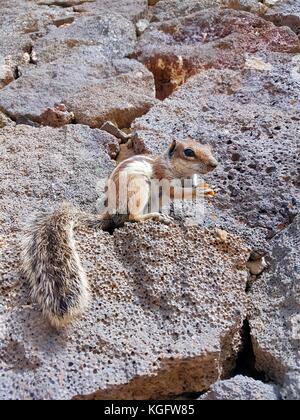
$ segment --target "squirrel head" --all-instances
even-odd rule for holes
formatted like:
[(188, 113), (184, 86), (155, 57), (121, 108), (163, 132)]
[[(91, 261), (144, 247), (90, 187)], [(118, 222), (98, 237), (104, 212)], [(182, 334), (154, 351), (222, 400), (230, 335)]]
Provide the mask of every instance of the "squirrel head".
[(174, 140), (168, 150), (168, 157), (172, 170), (180, 177), (189, 177), (198, 174), (205, 174), (213, 170), (217, 167), (218, 163), (213, 155), (211, 146), (207, 144), (204, 145), (191, 138), (183, 141)]

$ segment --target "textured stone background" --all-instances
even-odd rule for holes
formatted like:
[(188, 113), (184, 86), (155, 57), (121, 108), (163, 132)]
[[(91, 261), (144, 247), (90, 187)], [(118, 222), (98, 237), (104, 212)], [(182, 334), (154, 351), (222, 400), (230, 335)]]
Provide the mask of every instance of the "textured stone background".
[[(202, 400), (300, 399), (300, 260), (299, 252), (300, 120), (300, 0), (86, 0), (2, 0), (0, 8), (0, 399), (24, 399), (183, 398), (186, 394), (201, 395)], [(94, 212), (103, 191), (98, 181), (108, 176), (123, 156), (144, 152), (161, 153), (174, 137), (183, 139), (189, 136), (212, 144), (221, 165), (206, 181), (218, 187), (218, 194), (206, 203), (204, 220), (197, 226), (189, 226), (189, 215), (196, 209), (187, 204), (182, 206), (180, 216), (174, 225), (169, 227), (153, 222), (123, 226), (112, 233), (83, 229), (76, 232), (77, 247), (91, 283), (93, 297), (91, 307), (83, 318), (61, 332), (50, 329), (29, 299), (26, 281), (19, 273), (19, 248), (23, 225), (37, 209), (56, 206), (66, 199), (84, 210)], [(133, 137), (126, 145), (100, 128), (108, 119)]]

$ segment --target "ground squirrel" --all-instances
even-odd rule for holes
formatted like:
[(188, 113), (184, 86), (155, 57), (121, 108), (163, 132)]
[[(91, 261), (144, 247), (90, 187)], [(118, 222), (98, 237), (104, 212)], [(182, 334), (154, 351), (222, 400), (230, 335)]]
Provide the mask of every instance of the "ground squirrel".
[[(21, 261), (22, 271), (29, 282), (32, 301), (37, 304), (45, 317), (53, 327), (61, 327), (81, 315), (87, 307), (90, 295), (88, 282), (75, 247), (74, 232), (75, 225), (86, 224), (91, 224), (107, 230), (112, 220), (117, 223), (126, 221), (139, 222), (151, 219), (169, 223), (170, 218), (158, 212), (147, 211), (152, 191), (150, 182), (166, 180), (172, 183), (176, 180), (180, 181), (175, 188), (171, 186), (168, 200), (191, 199), (195, 196), (195, 187), (184, 187), (181, 181), (197, 174), (205, 174), (217, 167), (217, 162), (209, 145), (203, 145), (191, 138), (183, 142), (174, 140), (166, 152), (161, 156), (138, 155), (121, 162), (112, 173), (108, 182), (106, 209), (99, 215), (86, 214), (75, 210), (71, 205), (64, 203), (57, 211), (38, 214), (25, 230), (21, 253)], [(202, 194), (209, 193), (209, 190), (202, 190)]]

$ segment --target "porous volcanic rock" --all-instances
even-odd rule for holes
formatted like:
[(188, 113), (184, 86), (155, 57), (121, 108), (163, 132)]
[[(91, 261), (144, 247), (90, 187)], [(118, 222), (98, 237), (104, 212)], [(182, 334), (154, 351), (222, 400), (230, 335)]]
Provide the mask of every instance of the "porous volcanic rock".
[(132, 21), (135, 22), (147, 16), (148, 11), (148, 7), (147, 0), (96, 0), (89, 2), (80, 2), (83, 3), (73, 7), (76, 12), (85, 12), (91, 14), (96, 15), (100, 12), (113, 12), (123, 16)]
[(152, 21), (165, 21), (170, 20), (176, 18), (181, 18), (208, 8), (219, 6), (223, 4), (223, 0), (165, 0), (158, 2), (152, 12)]
[(68, 7), (80, 5), (86, 3), (92, 3), (96, 1), (94, 0), (35, 0), (35, 2), (39, 5), (56, 6), (65, 7), (67, 8)]
[[(134, 119), (148, 111), (155, 102), (155, 89), (153, 76), (140, 62), (123, 58), (133, 51), (136, 40), (136, 32), (134, 24), (122, 16), (103, 11), (96, 16), (81, 16), (70, 24), (54, 27), (44, 36), (36, 41), (32, 52), (36, 65), (22, 67), (20, 77), (0, 92), (0, 109), (17, 122), (34, 122), (39, 124), (57, 126), (74, 121), (94, 127), (100, 127), (108, 119), (114, 120), (121, 127), (128, 127)], [(58, 125), (55, 110), (60, 104), (64, 105), (67, 118), (59, 118)]]
[[(216, 399), (300, 399), (300, 246), (299, 189), (300, 78), (299, 1), (281, 0), (32, 0), (2, 0), (0, 8), (0, 321), (0, 399), (152, 399), (178, 397), (183, 393), (203, 393), (202, 400)], [(142, 152), (161, 153), (175, 137), (182, 140), (189, 136), (212, 145), (220, 166), (204, 179), (217, 190), (216, 196), (194, 203), (175, 203), (170, 208), (176, 222), (168, 226), (154, 221), (128, 224), (109, 232), (80, 227), (75, 230), (76, 245), (92, 289), (92, 301), (86, 313), (72, 325), (59, 331), (50, 327), (29, 299), (27, 282), (20, 272), (20, 245), (24, 223), (40, 208), (54, 208), (65, 200), (88, 212), (99, 212), (106, 178), (124, 156)], [(104, 122), (122, 132), (125, 143), (100, 128)], [(248, 374), (269, 382), (265, 383), (243, 376), (230, 377), (238, 373)]]
[(157, 95), (161, 100), (165, 98), (188, 79), (192, 75), (202, 70), (210, 68), (228, 68), (235, 69), (244, 67), (246, 53), (255, 53), (259, 51), (286, 52), (300, 52), (300, 42), (296, 34), (286, 27), (279, 28), (270, 22), (266, 21), (258, 16), (247, 12), (230, 9), (220, 10), (216, 8), (211, 8), (185, 17), (157, 23), (152, 23), (141, 37), (137, 45), (134, 56), (144, 63), (153, 73), (156, 81)]
[(253, 345), (256, 358), (256, 368), (263, 371), (270, 378), (283, 387), (282, 394), (285, 399), (299, 400), (300, 396), (300, 268), (300, 218), (298, 215), (292, 224), (282, 233), (273, 239), (271, 252), (268, 262), (269, 266), (254, 284), (250, 293), (252, 308), (249, 318)]
[(88, 395), (94, 398), (131, 396), (135, 398), (147, 398), (193, 390), (204, 390), (221, 377), (232, 370), (239, 347), (239, 333), (245, 315), (247, 271), (244, 267), (250, 253), (241, 240), (229, 235), (226, 244), (214, 232), (192, 227), (188, 229), (177, 226), (168, 227), (159, 223), (131, 224), (115, 231), (113, 236), (104, 231), (79, 230), (76, 235), (79, 251), (92, 286), (93, 296), (91, 306), (85, 317), (74, 325), (60, 332), (52, 330), (28, 301), (28, 288), (18, 269), (21, 228), (28, 216), (41, 207), (47, 207), (66, 199), (87, 210), (93, 209), (97, 200), (98, 182), (112, 171), (114, 164), (106, 153), (107, 147), (116, 141), (109, 134), (78, 125), (55, 129), (47, 127), (39, 128), (19, 125), (15, 127), (5, 127), (0, 131), (2, 167), (6, 176), (0, 180), (1, 201), (0, 274), (0, 392), (1, 398), (34, 399), (68, 398)]
[[(20, 125), (16, 127), (6, 126), (0, 130), (1, 173), (0, 188), (0, 351), (0, 378), (1, 398), (8, 399), (14, 398), (25, 399), (52, 397), (47, 389), (52, 381), (50, 375), (47, 387), (41, 384), (36, 368), (42, 363), (46, 370), (48, 356), (43, 352), (47, 348), (51, 355), (57, 340), (61, 342), (61, 337), (45, 330), (44, 339), (49, 340), (48, 345), (40, 347), (40, 360), (26, 352), (26, 344), (20, 341), (21, 336), (28, 343), (32, 342), (32, 333), (25, 331), (21, 321), (19, 325), (12, 329), (13, 320), (9, 321), (11, 308), (16, 315), (24, 310), (28, 297), (28, 290), (26, 286), (21, 293), (22, 283), (18, 267), (19, 256), (20, 228), (29, 215), (41, 207), (52, 205), (65, 199), (87, 209), (92, 209), (98, 196), (96, 187), (101, 177), (106, 177), (115, 166), (106, 152), (107, 147), (116, 142), (113, 137), (99, 130), (94, 130), (78, 125), (65, 127), (61, 129), (43, 128), (39, 129)], [(8, 370), (16, 374), (15, 378), (7, 374)], [(40, 382), (40, 390), (33, 388), (35, 380), (37, 389)], [(17, 376), (19, 383), (13, 383)], [(35, 322), (40, 323), (38, 317)], [(27, 373), (27, 380), (23, 381)], [(42, 389), (44, 394), (39, 394)], [(60, 398), (59, 392), (56, 397)]]
[[(297, 81), (288, 81), (288, 75), (280, 77), (280, 70), (273, 69), (265, 71), (245, 68), (243, 72), (210, 70), (192, 78), (177, 92), (160, 104), (152, 108), (149, 113), (134, 122), (134, 147), (137, 152), (147, 151), (157, 154), (162, 152), (175, 137), (183, 140), (190, 136), (204, 143), (212, 144), (220, 166), (206, 179), (220, 190), (214, 198), (207, 203), (204, 220), (200, 223), (212, 225), (237, 233), (245, 238), (248, 244), (261, 251), (268, 249), (267, 240), (288, 225), (299, 209), (299, 182), (297, 164), (299, 153), (299, 85)], [(289, 86), (295, 99), (290, 104), (289, 90), (284, 91), (283, 86)]]
[(18, 0), (1, 0), (0, 32), (0, 39), (5, 41), (0, 43), (0, 54), (5, 58), (9, 57), (16, 66), (24, 61), (24, 54), (30, 53), (36, 39), (46, 34), (48, 29), (53, 26), (58, 26), (73, 19), (74, 11), (58, 7), (38, 6), (34, 1)]
[(296, 34), (300, 35), (300, 2), (297, 0), (284, 0), (276, 3), (273, 7), (268, 9), (267, 13), (265, 15), (265, 19), (269, 20), (278, 26), (287, 26), (291, 28)]
[(83, 86), (72, 95), (65, 100), (67, 107), (72, 110), (78, 123), (89, 125), (91, 127), (101, 127), (104, 122), (108, 120), (115, 121), (120, 128), (130, 127), (131, 123), (137, 118), (147, 113), (152, 106), (157, 103), (155, 96), (154, 76), (140, 63), (134, 60), (124, 59), (113, 61), (116, 76), (101, 80), (88, 86)]
[[(124, 227), (115, 232), (114, 236), (101, 232), (78, 233), (77, 239), (93, 290), (92, 305), (84, 318), (72, 327), (59, 333), (46, 326), (40, 315), (26, 300), (26, 283), (20, 288), (15, 247), (19, 240), (14, 235), (2, 245), (1, 262), (1, 317), (5, 325), (0, 346), (1, 364), (0, 398), (22, 398), (47, 399), (79, 397), (92, 398), (154, 398), (179, 394), (183, 392), (205, 390), (223, 375), (228, 375), (233, 367), (238, 348), (240, 328), (246, 305), (245, 288), (247, 276), (243, 266), (249, 255), (237, 238), (231, 237), (225, 248), (215, 237), (213, 232), (204, 232), (197, 228), (191, 228), (187, 231), (180, 228), (172, 228), (153, 223)], [(203, 257), (209, 259), (214, 266), (208, 269)]]
[(7, 125), (11, 124), (12, 125), (14, 124), (13, 121), (10, 120), (6, 115), (1, 112), (0, 113), (0, 128), (2, 128)]
[(81, 16), (68, 25), (64, 25), (58, 28), (55, 27), (44, 36), (35, 42), (34, 47), (34, 52), (38, 63), (50, 62), (59, 58), (63, 58), (67, 55), (71, 53), (72, 49), (82, 46), (97, 46), (99, 51), (107, 57), (111, 59), (124, 57), (132, 52), (136, 41), (136, 32), (133, 23), (119, 15), (107, 12), (93, 16)]
[(5, 58), (0, 56), (0, 89), (1, 89), (12, 81), (14, 80), (14, 69), (10, 60), (11, 59), (3, 59)]
[(22, 125), (3, 127), (0, 132), (1, 146), (1, 168), (6, 177), (1, 177), (1, 200), (2, 228), (6, 226), (11, 229), (23, 221), (33, 211), (37, 208), (37, 202), (41, 206), (47, 206), (66, 200), (87, 208), (93, 207), (98, 199), (96, 186), (101, 179), (108, 176), (116, 165), (109, 157), (108, 152), (112, 144), (118, 146), (117, 140), (106, 132), (99, 130), (93, 130), (81, 125), (72, 125), (57, 129), (48, 127), (38, 128)]
[(52, 62), (30, 67), (23, 72), (22, 77), (14, 81), (0, 91), (0, 109), (17, 122), (34, 122), (45, 125), (50, 124), (52, 120), (48, 118), (47, 109), (52, 109), (59, 104), (65, 104), (67, 112), (73, 112), (76, 122), (90, 125), (92, 127), (99, 127), (108, 119), (114, 119), (120, 127), (129, 126), (136, 117), (144, 114), (155, 102), (155, 92), (153, 76), (141, 63), (128, 59), (108, 60), (96, 46), (85, 47), (81, 46), (72, 50), (66, 57), (58, 59)]
[(270, 384), (264, 384), (263, 382), (255, 380), (249, 377), (239, 375), (228, 380), (220, 381), (213, 385), (208, 392), (201, 396), (198, 400), (280, 400), (280, 395), (279, 390), (277, 386)]
[(232, 8), (237, 10), (241, 10), (253, 13), (257, 13), (259, 15), (264, 15), (267, 10), (268, 10), (268, 6), (261, 1), (259, 0), (223, 0), (223, 3), (225, 7)]

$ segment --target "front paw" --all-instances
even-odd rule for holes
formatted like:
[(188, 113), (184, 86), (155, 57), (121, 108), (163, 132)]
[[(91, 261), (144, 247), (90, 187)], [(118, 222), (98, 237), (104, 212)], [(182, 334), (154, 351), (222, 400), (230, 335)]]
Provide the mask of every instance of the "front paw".
[(208, 185), (210, 184), (205, 183), (204, 184), (198, 187), (198, 192), (200, 192), (203, 196), (208, 197), (214, 197), (216, 194), (218, 190), (213, 186)]

